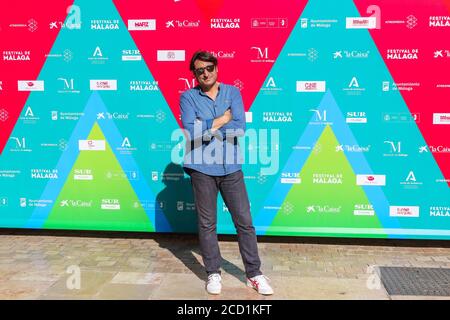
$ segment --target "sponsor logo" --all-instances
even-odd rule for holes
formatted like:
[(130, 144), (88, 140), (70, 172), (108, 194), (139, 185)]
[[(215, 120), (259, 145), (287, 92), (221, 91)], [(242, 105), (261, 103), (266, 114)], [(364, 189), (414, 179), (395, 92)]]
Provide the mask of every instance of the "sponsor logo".
[(374, 210), (373, 205), (369, 204), (355, 204), (354, 207), (353, 213), (357, 216), (371, 216), (375, 215), (375, 211)]
[(450, 58), (450, 50), (446, 50), (442, 49), (443, 50), (437, 50), (433, 52), (433, 58), (437, 59), (442, 58)]
[(3, 55), (3, 61), (30, 61), (31, 59), (31, 52), (29, 51), (3, 51), (2, 57)]
[(62, 207), (82, 208), (91, 208), (92, 206), (93, 201), (91, 200), (75, 200), (69, 199), (71, 200), (63, 199), (65, 200), (61, 200), (59, 206)]
[(125, 113), (113, 112), (115, 113), (104, 112), (100, 112), (95, 116), (97, 116), (97, 120), (128, 120), (130, 115), (130, 112)]
[(20, 137), (22, 138), (16, 137), (11, 137), (8, 139), (14, 141), (14, 147), (9, 150), (12, 152), (32, 152), (32, 149), (28, 148), (27, 143), (27, 141), (25, 137)]
[(0, 170), (0, 178), (13, 178), (13, 179), (17, 177), (22, 172), (19, 170)]
[(56, 169), (31, 169), (30, 171), (32, 180), (33, 179), (58, 179), (58, 170)]
[(129, 84), (130, 90), (131, 91), (159, 91), (158, 82), (156, 81), (130, 81), (130, 86)]
[(418, 59), (419, 49), (387, 49), (386, 57), (387, 59), (400, 60), (416, 60)]
[(281, 175), (281, 183), (284, 184), (300, 184), (301, 182), (300, 174), (298, 173), (286, 172), (282, 172)]
[(239, 89), (241, 92), (244, 88), (244, 84), (241, 80), (237, 79), (233, 82), (233, 85)]
[(133, 147), (128, 137), (125, 137), (122, 142), (121, 146), (115, 149), (121, 154), (132, 154), (132, 152), (137, 150), (137, 148)]
[(264, 83), (262, 88), (261, 89), (262, 93), (266, 95), (277, 95), (283, 91), (283, 89), (277, 86), (277, 85), (273, 77), (269, 77), (269, 79)]
[(112, 180), (139, 180), (138, 173), (135, 171), (107, 171), (105, 175), (106, 178)]
[(356, 184), (360, 186), (385, 186), (386, 184), (386, 176), (384, 175), (373, 175), (361, 174), (357, 174), (356, 179), (357, 177)]
[(9, 27), (14, 28), (27, 28), (28, 30), (29, 31), (33, 33), (34, 32), (38, 29), (38, 22), (34, 19), (30, 19), (26, 22), (28, 23), (13, 23), (9, 25)]
[(353, 77), (348, 84), (349, 85), (345, 88), (343, 88), (343, 92), (344, 91), (349, 95), (360, 95), (364, 90), (365, 92), (365, 88), (361, 87), (357, 78), (355, 77)]
[(102, 199), (101, 202), (101, 209), (104, 210), (120, 210), (120, 203), (118, 199)]
[[(429, 150), (433, 153), (450, 153), (450, 147), (440, 145), (438, 146), (429, 146)], [(423, 152), (425, 152), (424, 150)]]
[(220, 50), (218, 51), (209, 51), (211, 54), (220, 59), (231, 59), (235, 58), (236, 54), (236, 51), (226, 51)]
[(311, 118), (310, 124), (315, 125), (332, 125), (333, 123), (328, 121), (327, 116), (327, 110), (310, 109), (309, 111), (314, 113), (313, 118), (312, 120)]
[(88, 58), (89, 61), (93, 64), (104, 64), (109, 58), (105, 56), (104, 55), (100, 47), (98, 46), (97, 46), (94, 51), (91, 57)]
[(450, 27), (450, 16), (430, 16), (429, 19), (429, 27)]
[(63, 88), (64, 89), (56, 91), (59, 93), (75, 93), (77, 94), (81, 92), (79, 90), (75, 90), (74, 84), (74, 80), (73, 78), (69, 79), (63, 78), (58, 78), (57, 80), (63, 83)]
[(182, 93), (195, 87), (196, 85), (196, 79), (194, 78), (189, 78), (191, 79), (185, 78), (178, 78), (178, 80), (182, 82), (183, 86), (183, 89), (178, 91), (180, 93)]
[(337, 145), (335, 149), (336, 152), (370, 152), (371, 145), (366, 146), (352, 145)]
[(407, 154), (402, 152), (402, 142), (400, 141), (386, 141), (388, 140), (384, 141), (384, 144), (388, 146), (389, 150), (389, 153), (384, 153), (383, 156), (390, 157), (394, 157), (392, 156), (399, 157), (406, 157), (409, 155)]
[(411, 82), (397, 83), (393, 82), (391, 83), (388, 81), (383, 81), (382, 84), (382, 90), (383, 92), (396, 91), (412, 91), (415, 89), (420, 87), (420, 83), (416, 82)]
[(341, 50), (333, 52), (333, 59), (337, 60), (344, 59), (366, 59), (369, 57), (370, 51), (368, 50), (364, 51), (356, 50), (350, 50), (352, 51), (346, 50)]
[(398, 123), (413, 122), (419, 123), (420, 121), (420, 114), (418, 113), (383, 113), (382, 116), (384, 118), (382, 118), (384, 122)]
[(18, 91), (44, 91), (44, 81), (40, 80), (34, 80), (36, 81), (30, 80), (19, 80), (18, 83)]
[(122, 61), (142, 61), (142, 57), (139, 50), (135, 49), (131, 49), (129, 50), (122, 50)]
[(346, 123), (367, 123), (367, 119), (366, 112), (356, 111), (352, 111), (354, 112), (347, 112), (346, 117)]
[(450, 217), (450, 207), (448, 206), (430, 206), (429, 212), (431, 217)]
[(308, 214), (319, 213), (340, 213), (342, 208), (341, 206), (336, 207), (327, 205), (310, 205), (306, 207), (306, 213)]
[(301, 28), (305, 29), (306, 28), (330, 28), (338, 23), (338, 19), (317, 19), (301, 18), (300, 20), (300, 24)]
[(200, 20), (189, 20), (186, 19), (182, 20), (170, 20), (166, 22), (166, 28), (196, 28), (200, 27)]
[(116, 91), (117, 89), (117, 80), (90, 80), (90, 90), (109, 90)]
[(239, 29), (240, 27), (240, 19), (238, 18), (212, 18), (210, 21), (210, 28), (215, 29)]
[(296, 91), (299, 92), (325, 92), (326, 88), (326, 81), (296, 81)]
[(416, 189), (423, 184), (422, 182), (418, 181), (414, 172), (415, 171), (409, 171), (408, 175), (407, 176), (404, 181), (400, 182), (400, 183), (404, 188), (409, 189)]
[(255, 53), (256, 59), (251, 59), (250, 62), (255, 63), (272, 63), (275, 61), (269, 57), (269, 47), (257, 47), (255, 46), (250, 48)]
[(292, 122), (293, 114), (292, 112), (263, 112), (263, 117), (262, 121), (265, 122)]
[(438, 125), (450, 125), (450, 113), (433, 113), (433, 124)]
[(26, 208), (24, 207), (41, 207), (39, 208), (51, 207), (53, 203), (53, 200), (41, 199), (33, 199), (21, 198), (19, 199), (20, 207)]
[(185, 50), (158, 50), (157, 53), (157, 61), (185, 61)]
[(346, 29), (375, 29), (377, 24), (376, 17), (347, 17), (346, 20)]
[(71, 50), (67, 49), (66, 49), (61, 53), (51, 53), (44, 55), (48, 58), (54, 58), (63, 59), (66, 63), (70, 62), (73, 58), (73, 54)]
[(413, 15), (409, 15), (405, 18), (407, 19), (393, 20), (386, 20), (385, 23), (386, 24), (394, 25), (399, 24), (405, 25), (408, 29), (412, 29), (417, 26), (418, 22), (418, 19)]
[(0, 121), (2, 122), (6, 122), (6, 121), (9, 117), (8, 112), (4, 109), (0, 109)]
[(420, 206), (390, 206), (389, 208), (390, 216), (393, 217), (419, 217)]
[(116, 20), (103, 19), (105, 20), (91, 20), (90, 26), (91, 30), (101, 30), (99, 31), (108, 30), (118, 30), (119, 28), (119, 20), (115, 19)]
[(262, 29), (271, 28), (287, 28), (288, 24), (288, 19), (286, 18), (252, 18), (251, 21), (251, 27), (254, 28), (264, 28)]
[(29, 105), (25, 110), (25, 114), (19, 118), (25, 124), (35, 124), (40, 118), (36, 116), (35, 115), (31, 107)]
[(55, 110), (51, 111), (51, 120), (55, 121), (60, 120), (65, 120), (78, 121), (84, 114), (85, 113), (73, 112), (59, 112)]
[(93, 173), (91, 169), (74, 169), (74, 177), (73, 175), (74, 180), (93, 180), (94, 178)]
[(156, 20), (154, 19), (137, 19), (133, 20), (128, 20), (128, 30), (133, 31), (151, 31), (156, 30)]
[(105, 151), (106, 149), (106, 144), (105, 140), (79, 140), (79, 151)]
[(343, 175), (339, 173), (338, 174), (322, 173), (313, 173), (312, 178), (313, 185), (314, 184), (342, 184), (343, 182)]

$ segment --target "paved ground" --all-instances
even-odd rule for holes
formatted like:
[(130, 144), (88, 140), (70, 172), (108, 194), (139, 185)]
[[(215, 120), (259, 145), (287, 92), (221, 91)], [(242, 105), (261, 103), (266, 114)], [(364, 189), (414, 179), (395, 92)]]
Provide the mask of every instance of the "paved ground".
[(243, 267), (236, 242), (233, 236), (221, 237), (220, 246), (223, 257), (223, 293), (219, 296), (209, 296), (204, 289), (204, 273), (195, 235), (147, 235), (143, 238), (119, 238), (115, 235), (111, 237), (92, 235), (81, 237), (73, 234), (62, 236), (27, 234), (7, 234), (3, 232), (0, 236), (0, 299), (243, 299), (247, 300), (256, 299), (450, 299), (445, 297), (389, 296), (380, 282), (376, 272), (378, 266), (434, 267), (450, 268), (450, 248), (440, 242), (405, 242), (378, 240), (363, 240), (322, 239), (262, 238), (258, 243), (263, 264), (263, 272), (270, 278), (276, 294), (269, 297), (260, 296), (253, 290), (245, 286)]

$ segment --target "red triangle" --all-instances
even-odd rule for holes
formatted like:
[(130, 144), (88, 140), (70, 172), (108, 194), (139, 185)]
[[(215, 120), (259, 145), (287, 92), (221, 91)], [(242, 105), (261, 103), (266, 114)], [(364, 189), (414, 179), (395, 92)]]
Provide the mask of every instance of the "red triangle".
[[(74, 0), (63, 0), (44, 6), (41, 2), (35, 1), (27, 2), (25, 6), (22, 2), (6, 1), (1, 2), (0, 7), (0, 45), (0, 79), (2, 86), (0, 93), (0, 129), (0, 155), (4, 148), (28, 97), (30, 92), (18, 92), (17, 87), (18, 80), (36, 80), (46, 60), (45, 55), (49, 53), (58, 34), (59, 28), (50, 30), (50, 22), (64, 22), (66, 15), (66, 8), (72, 4)], [(16, 61), (4, 60), (3, 51), (30, 51), (30, 61)]]
[(208, 21), (212, 18), (218, 15), (221, 8), (224, 2), (224, 0), (196, 0), (197, 4), (201, 11), (203, 15), (205, 20)]
[[(219, 58), (219, 81), (231, 84), (238, 83), (242, 84), (242, 92), (245, 108), (248, 110), (259, 91), (273, 64), (289, 36), (306, 4), (307, 0), (294, 0), (287, 2), (282, 2), (275, 0), (260, 1), (254, 0), (242, 1), (238, 0), (216, 1), (198, 0), (199, 6), (190, 1), (171, 2), (165, 6), (142, 5), (141, 1), (115, 0), (114, 2), (124, 22), (127, 23), (128, 19), (156, 19), (156, 31), (129, 31), (133, 38), (153, 76), (159, 83), (160, 89), (177, 120), (179, 121), (179, 95), (187, 88), (185, 80), (192, 81), (192, 75), (189, 69), (189, 60), (193, 53), (199, 49), (230, 54), (233, 58)], [(185, 50), (185, 61), (177, 62), (161, 62), (156, 59), (158, 50)], [(256, 28), (251, 26), (254, 18), (263, 19), (283, 19), (284, 25), (279, 28)], [(211, 20), (210, 15), (215, 15), (212, 19), (226, 19), (240, 28), (230, 29), (211, 28)], [(263, 53), (268, 49), (268, 60), (273, 62), (250, 62), (258, 59), (258, 49), (251, 47), (259, 47)], [(185, 21), (199, 23), (199, 27), (188, 28), (178, 27), (176, 21), (181, 23)], [(176, 26), (167, 27), (168, 20)], [(276, 20), (278, 27), (282, 25), (281, 20)]]
[[(399, 91), (408, 107), (411, 113), (420, 113), (420, 119), (417, 124), (428, 146), (437, 146), (441, 145), (449, 147), (450, 125), (433, 125), (433, 113), (448, 113), (448, 98), (450, 93), (449, 89), (436, 87), (437, 84), (450, 84), (449, 76), (450, 72), (450, 58), (438, 59), (434, 58), (434, 51), (446, 49), (450, 51), (450, 47), (445, 40), (449, 39), (450, 31), (448, 27), (433, 28), (429, 26), (430, 16), (448, 16), (449, 12), (441, 1), (419, 1), (406, 5), (404, 1), (398, 0), (386, 0), (377, 2), (381, 10), (381, 29), (369, 31), (393, 78), (396, 83), (419, 82), (420, 86), (415, 88), (411, 91)], [(419, 58), (415, 60), (399, 60), (387, 59), (387, 49), (419, 49)], [(450, 179), (450, 153), (433, 153), (434, 157), (446, 179)], [(362, 17), (367, 15), (367, 7), (373, 4), (373, 0), (354, 0)], [(417, 24), (410, 29), (404, 24), (389, 24), (384, 21), (406, 20), (412, 14), (417, 20)]]

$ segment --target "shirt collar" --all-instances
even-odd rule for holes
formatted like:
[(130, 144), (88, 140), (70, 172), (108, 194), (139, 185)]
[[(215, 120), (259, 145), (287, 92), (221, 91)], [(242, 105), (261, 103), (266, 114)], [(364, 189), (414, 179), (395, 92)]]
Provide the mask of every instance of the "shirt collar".
[[(208, 97), (207, 94), (202, 91), (200, 86), (199, 85), (196, 87), (198, 90), (200, 95)], [(218, 95), (219, 97), (220, 91), (222, 84), (223, 83), (219, 82), (218, 89), (217, 97)]]

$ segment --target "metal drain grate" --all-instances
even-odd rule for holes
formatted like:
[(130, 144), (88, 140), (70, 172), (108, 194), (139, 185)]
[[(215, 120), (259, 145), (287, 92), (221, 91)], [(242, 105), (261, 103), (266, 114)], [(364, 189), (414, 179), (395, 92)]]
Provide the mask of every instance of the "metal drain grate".
[(450, 269), (436, 268), (422, 268), (400, 267), (379, 267), (381, 280), (389, 295), (406, 295), (429, 296), (450, 296)]

